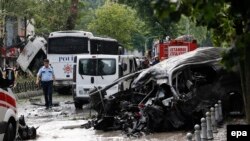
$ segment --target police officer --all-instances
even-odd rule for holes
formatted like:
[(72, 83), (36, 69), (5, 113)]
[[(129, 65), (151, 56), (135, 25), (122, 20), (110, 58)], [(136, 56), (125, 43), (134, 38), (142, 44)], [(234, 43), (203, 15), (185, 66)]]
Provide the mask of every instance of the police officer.
[(7, 88), (9, 85), (10, 84), (8, 79), (6, 79), (6, 77), (2, 69), (0, 67), (0, 88)]
[(53, 80), (55, 80), (55, 77), (54, 72), (51, 66), (49, 66), (49, 61), (48, 59), (44, 59), (43, 64), (44, 62), (44, 66), (42, 66), (39, 70), (37, 74), (36, 84), (38, 85), (40, 81), (41, 83), (41, 87), (42, 85), (45, 101), (45, 105), (47, 110), (48, 109), (52, 107), (52, 96), (53, 84)]
[(153, 65), (158, 64), (160, 61), (158, 56), (155, 56), (154, 60), (152, 64)]

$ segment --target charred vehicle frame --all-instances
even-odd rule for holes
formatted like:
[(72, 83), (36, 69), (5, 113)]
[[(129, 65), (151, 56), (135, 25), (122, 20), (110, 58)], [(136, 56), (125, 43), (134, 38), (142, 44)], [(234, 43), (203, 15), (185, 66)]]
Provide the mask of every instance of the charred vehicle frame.
[[(98, 116), (91, 123), (94, 128), (98, 130), (114, 130), (121, 129), (131, 136), (142, 132), (155, 132), (171, 130), (186, 127), (193, 127), (210, 107), (214, 105), (218, 100), (222, 100), (223, 112), (226, 114), (244, 114), (243, 107), (243, 102), (241, 92), (240, 78), (238, 72), (229, 72), (224, 69), (220, 63), (221, 58), (222, 48), (207, 47), (203, 47), (179, 56), (167, 59), (150, 68), (127, 75), (117, 80), (111, 84), (103, 88), (96, 88), (90, 92), (90, 99), (92, 108), (98, 112)], [(120, 84), (128, 80), (129, 79), (133, 80), (129, 89), (116, 93), (108, 97), (106, 96), (105, 91), (115, 85)]]

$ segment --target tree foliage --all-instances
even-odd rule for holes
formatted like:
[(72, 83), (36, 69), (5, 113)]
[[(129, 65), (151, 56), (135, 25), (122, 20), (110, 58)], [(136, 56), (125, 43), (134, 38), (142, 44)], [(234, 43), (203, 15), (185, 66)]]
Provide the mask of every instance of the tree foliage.
[(104, 5), (104, 1), (106, 0), (81, 0), (81, 3), (79, 4), (83, 5), (79, 9), (80, 12), (78, 13), (79, 15), (78, 21), (76, 25), (76, 29), (83, 30), (88, 30), (88, 25), (95, 17), (95, 10)]
[(175, 27), (175, 31), (176, 31), (174, 35), (175, 35), (175, 37), (182, 35), (190, 35), (194, 36), (194, 39), (196, 39), (199, 46), (212, 46), (212, 43), (210, 41), (210, 36), (209, 32), (206, 27), (202, 26), (196, 26), (196, 23), (189, 18), (183, 15), (182, 15), (179, 21), (173, 25)]
[(143, 34), (143, 29), (145, 24), (137, 17), (136, 12), (136, 11), (127, 6), (115, 3), (109, 2), (107, 2), (101, 7), (96, 10), (95, 15), (95, 19), (89, 23), (88, 27), (90, 31), (91, 31), (100, 35), (111, 37), (116, 39), (122, 43), (127, 49), (132, 49), (133, 46), (132, 37), (139, 34), (139, 35)]
[[(82, 9), (85, 5), (84, 1), (83, 0), (77, 1), (79, 0), (1, 0), (0, 2), (2, 10), (2, 12), (3, 10), (5, 15), (9, 16), (18, 17), (22, 17), (28, 19), (34, 19), (35, 30), (36, 34), (48, 35), (51, 31), (64, 30), (71, 29), (75, 29), (75, 24), (76, 26), (79, 22), (79, 16), (82, 16), (82, 12), (86, 12), (81, 10), (80, 11), (80, 12), (72, 10), (72, 5), (77, 7), (74, 8)], [(76, 12), (78, 13), (73, 13)]]
[(68, 0), (61, 0), (59, 1), (45, 1), (39, 2), (35, 12), (36, 14), (33, 15), (33, 17), (35, 21), (36, 32), (37, 34), (41, 33), (43, 34), (47, 34), (52, 31), (55, 31), (62, 30), (66, 29), (66, 25), (69, 14), (70, 1)]
[[(199, 26), (197, 27), (195, 22), (189, 18), (185, 16), (177, 15), (177, 17), (161, 16), (163, 17), (159, 18), (158, 15), (155, 15), (155, 9), (152, 8), (152, 4), (151, 1), (145, 0), (135, 0), (137, 1), (131, 0), (119, 0), (120, 3), (123, 3), (128, 5), (132, 7), (137, 10), (138, 15), (144, 20), (149, 30), (148, 37), (152, 36), (156, 36), (159, 38), (166, 38), (164, 37), (169, 36), (172, 38), (178, 37), (178, 36), (186, 34), (192, 34), (197, 40), (200, 45), (204, 46), (211, 45), (210, 37), (211, 35), (207, 29), (206, 27)], [(176, 16), (176, 14), (173, 14), (173, 16)]]
[(138, 15), (145, 23), (147, 27), (148, 31), (148, 33), (146, 33), (145, 38), (153, 36), (158, 36), (161, 38), (162, 38), (167, 35), (170, 36), (174, 36), (174, 28), (172, 25), (170, 20), (166, 18), (165, 19), (161, 19), (157, 18), (154, 14), (154, 11), (151, 6), (151, 2), (147, 0), (118, 0), (119, 2), (120, 3), (125, 4), (131, 7), (137, 11)]

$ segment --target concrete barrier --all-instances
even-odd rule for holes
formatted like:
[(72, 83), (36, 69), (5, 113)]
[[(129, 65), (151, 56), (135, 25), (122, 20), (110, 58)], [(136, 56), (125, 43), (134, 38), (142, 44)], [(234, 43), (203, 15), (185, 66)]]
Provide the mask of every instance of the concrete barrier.
[(194, 130), (195, 137), (195, 141), (201, 141), (201, 138), (200, 127), (197, 123), (194, 127), (195, 131)]
[(192, 141), (192, 133), (187, 133), (186, 137), (187, 135), (187, 141)]
[(219, 121), (220, 123), (219, 113), (218, 104), (215, 104), (215, 119), (218, 126)]
[(213, 133), (217, 133), (218, 132), (217, 128), (217, 124), (215, 118), (215, 110), (212, 106), (210, 109), (211, 114), (211, 118), (212, 126)]
[(219, 120), (221, 123), (223, 119), (222, 108), (222, 104), (221, 100), (218, 100), (218, 104), (219, 116)]
[(206, 119), (205, 118), (201, 118), (201, 140), (203, 141), (207, 141), (207, 130)]
[(211, 120), (211, 116), (210, 112), (206, 112), (206, 116), (207, 130), (207, 138), (208, 140), (212, 140), (213, 138), (212, 125)]

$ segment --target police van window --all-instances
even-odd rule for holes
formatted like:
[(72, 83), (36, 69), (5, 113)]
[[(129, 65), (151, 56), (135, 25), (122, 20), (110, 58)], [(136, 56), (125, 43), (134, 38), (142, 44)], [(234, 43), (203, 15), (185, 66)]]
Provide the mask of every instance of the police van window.
[(78, 37), (60, 37), (58, 38), (50, 38), (48, 41), (48, 53), (51, 54), (55, 53), (56, 54), (73, 54), (88, 53), (88, 38)]
[(114, 55), (118, 54), (119, 45), (117, 41), (109, 41), (105, 40), (91, 39), (90, 42), (90, 47), (91, 45), (90, 50), (91, 54), (114, 54)]
[(99, 59), (81, 59), (79, 63), (79, 74), (84, 75), (100, 76), (107, 75), (112, 75), (116, 73), (116, 60), (114, 59), (101, 59), (97, 58)]

